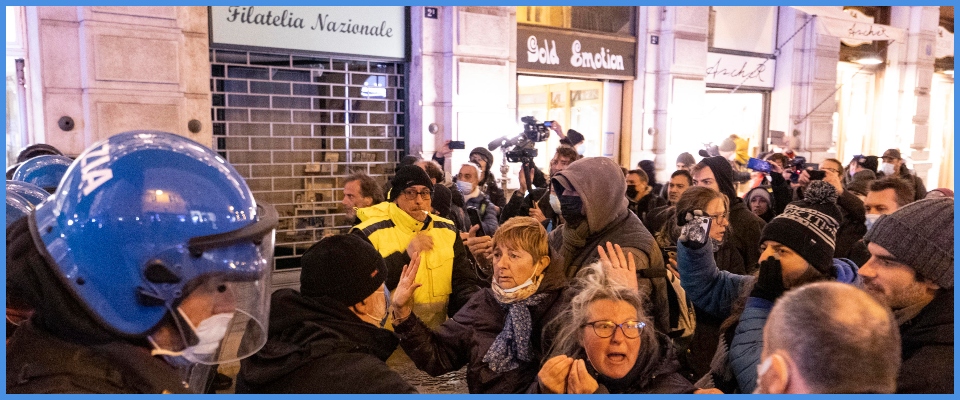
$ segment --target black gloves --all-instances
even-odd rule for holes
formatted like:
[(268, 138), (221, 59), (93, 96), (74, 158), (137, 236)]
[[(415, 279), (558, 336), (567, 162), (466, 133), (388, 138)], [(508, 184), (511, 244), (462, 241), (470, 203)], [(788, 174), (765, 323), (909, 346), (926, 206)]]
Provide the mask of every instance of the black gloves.
[(780, 261), (771, 256), (760, 263), (759, 275), (749, 297), (754, 297), (764, 299), (773, 302), (783, 294), (786, 289), (783, 283), (782, 269)]

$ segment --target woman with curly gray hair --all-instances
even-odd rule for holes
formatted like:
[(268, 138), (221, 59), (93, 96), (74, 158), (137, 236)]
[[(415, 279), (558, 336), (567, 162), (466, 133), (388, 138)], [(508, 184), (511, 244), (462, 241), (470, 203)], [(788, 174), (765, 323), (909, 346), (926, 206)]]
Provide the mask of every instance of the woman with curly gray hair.
[(538, 382), (531, 386), (530, 392), (586, 394), (597, 393), (693, 393), (694, 387), (677, 372), (679, 365), (672, 342), (666, 335), (656, 332), (642, 305), (646, 296), (635, 288), (619, 284), (624, 281), (606, 271), (618, 271), (618, 263), (626, 264), (622, 257), (612, 257), (613, 268), (604, 269), (600, 261), (581, 270), (575, 283), (577, 292), (566, 309), (551, 324), (558, 332), (551, 350), (552, 357), (545, 362), (538, 375)]

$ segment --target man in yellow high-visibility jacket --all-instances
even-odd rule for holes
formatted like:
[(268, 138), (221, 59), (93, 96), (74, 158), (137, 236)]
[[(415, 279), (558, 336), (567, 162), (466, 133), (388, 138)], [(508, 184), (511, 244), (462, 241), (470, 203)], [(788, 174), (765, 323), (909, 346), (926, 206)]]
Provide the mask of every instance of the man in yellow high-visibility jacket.
[(456, 227), (452, 221), (430, 213), (431, 189), (433, 185), (424, 170), (416, 166), (404, 166), (399, 169), (394, 179), (386, 202), (357, 210), (357, 215), (361, 222), (352, 229), (353, 233), (366, 237), (384, 258), (387, 268), (386, 286), (391, 290), (397, 286), (403, 266), (409, 263), (414, 256), (419, 255), (422, 263), (415, 280), (422, 286), (414, 296), (414, 311), (429, 327), (436, 327), (465, 304), (473, 293), (490, 283), (471, 263)]

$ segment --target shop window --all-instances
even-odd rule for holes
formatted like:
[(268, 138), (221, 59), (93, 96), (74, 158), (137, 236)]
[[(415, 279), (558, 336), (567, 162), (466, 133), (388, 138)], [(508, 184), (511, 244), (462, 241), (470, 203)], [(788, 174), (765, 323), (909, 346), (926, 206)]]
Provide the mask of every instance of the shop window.
[(777, 7), (760, 7), (729, 6), (725, 7), (710, 7), (708, 45), (711, 49), (722, 49), (764, 54), (773, 54), (776, 46), (775, 42), (777, 30)]
[(636, 7), (626, 6), (517, 6), (517, 22), (523, 24), (540, 25), (560, 28), (612, 34), (623, 36), (635, 36)]

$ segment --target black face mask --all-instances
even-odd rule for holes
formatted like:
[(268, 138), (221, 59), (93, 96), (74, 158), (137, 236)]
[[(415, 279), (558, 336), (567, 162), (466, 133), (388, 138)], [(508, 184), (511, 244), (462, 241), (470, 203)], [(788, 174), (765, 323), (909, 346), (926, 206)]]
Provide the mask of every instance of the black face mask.
[(626, 187), (626, 197), (631, 200), (635, 199), (639, 193), (635, 185), (631, 185)]
[(587, 217), (582, 213), (583, 205), (582, 199), (580, 197), (568, 196), (561, 196), (560, 195), (561, 213), (566, 223), (573, 227), (579, 226)]

